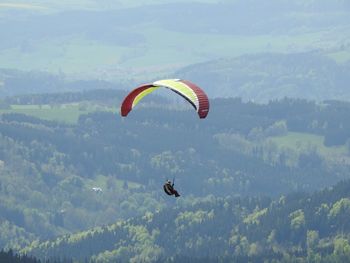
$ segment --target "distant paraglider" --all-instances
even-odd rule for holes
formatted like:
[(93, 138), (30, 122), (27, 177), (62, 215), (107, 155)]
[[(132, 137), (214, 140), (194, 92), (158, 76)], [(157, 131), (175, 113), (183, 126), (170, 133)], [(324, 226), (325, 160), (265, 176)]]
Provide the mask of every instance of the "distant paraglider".
[(199, 118), (205, 118), (209, 111), (209, 101), (207, 96), (205, 92), (199, 87), (195, 84), (191, 82), (186, 80), (176, 79), (167, 79), (163, 80), (159, 80), (152, 83), (142, 85), (138, 87), (129, 93), (124, 100), (121, 106), (121, 115), (124, 117), (128, 115), (131, 110), (135, 107), (140, 100), (145, 96), (160, 88), (166, 88), (176, 93), (186, 99), (194, 108), (197, 111)]

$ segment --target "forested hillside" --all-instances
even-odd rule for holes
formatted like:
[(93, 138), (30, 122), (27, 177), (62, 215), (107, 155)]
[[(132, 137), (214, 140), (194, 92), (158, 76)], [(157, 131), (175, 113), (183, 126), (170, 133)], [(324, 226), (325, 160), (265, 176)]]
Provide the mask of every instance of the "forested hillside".
[(212, 196), (190, 204), (175, 207), (169, 206), (161, 211), (147, 213), (143, 216), (71, 235), (64, 236), (55, 240), (34, 244), (22, 250), (42, 258), (58, 258), (69, 257), (81, 260), (89, 258), (96, 262), (263, 262), (330, 262), (348, 262), (350, 258), (350, 246), (349, 241), (350, 225), (347, 219), (350, 215), (350, 181), (344, 181), (334, 187), (312, 194), (301, 193), (284, 196), (274, 201), (264, 198), (217, 198)]
[[(46, 120), (16, 113), (14, 102), (37, 103), (38, 111), (49, 112), (50, 106), (59, 109), (83, 101), (85, 106), (100, 109), (108, 108), (111, 104), (118, 105), (121, 98), (118, 92), (96, 91), (74, 94), (32, 95), (10, 98), (3, 101), (10, 107), (0, 117), (0, 157), (1, 185), (0, 198), (1, 232), (0, 247), (18, 249), (39, 238), (49, 238), (113, 222), (117, 219), (124, 219), (163, 209), (169, 205), (169, 198), (161, 191), (164, 180), (176, 178), (176, 184), (181, 194), (180, 203), (187, 203), (194, 199), (212, 195), (219, 197), (264, 195), (274, 197), (293, 191), (312, 191), (335, 183), (349, 176), (349, 103), (332, 101), (322, 104), (301, 100), (286, 99), (263, 105), (243, 102), (239, 99), (213, 99), (207, 120), (199, 120), (194, 110), (179, 102), (170, 102), (159, 97), (150, 97), (144, 104), (140, 104), (127, 118), (121, 118), (117, 110), (97, 111), (81, 115), (77, 121), (68, 123), (49, 120), (51, 115), (46, 114)], [(51, 99), (55, 104), (51, 106), (46, 104)], [(111, 100), (97, 99), (106, 96)], [(94, 92), (101, 94), (91, 97)]]
[(330, 99), (350, 100), (350, 92), (347, 85), (350, 81), (350, 63), (339, 64), (332, 59), (319, 52), (310, 52), (312, 53), (273, 54), (269, 53), (265, 54), (247, 55), (235, 58), (226, 58), (193, 65), (187, 67), (178, 71), (177, 75), (185, 79), (191, 79), (206, 89), (211, 96), (220, 97), (226, 96), (235, 97), (233, 96), (241, 97), (246, 100), (253, 100), (259, 102), (267, 102), (273, 99), (280, 99), (286, 97), (302, 98), (320, 101)]
[[(350, 0), (104, 0), (0, 0), (0, 262), (54, 263), (75, 262), (103, 263), (112, 262), (149, 263), (202, 262), (339, 263), (350, 262), (350, 74)], [(124, 118), (124, 109), (120, 112), (121, 103), (130, 91), (144, 83), (174, 83), (175, 89), (152, 87), (138, 94), (128, 106), (132, 105), (132, 111)], [(202, 88), (209, 99), (209, 113), (204, 95), (178, 83), (186, 79)], [(175, 196), (168, 196), (164, 182), (173, 183)]]

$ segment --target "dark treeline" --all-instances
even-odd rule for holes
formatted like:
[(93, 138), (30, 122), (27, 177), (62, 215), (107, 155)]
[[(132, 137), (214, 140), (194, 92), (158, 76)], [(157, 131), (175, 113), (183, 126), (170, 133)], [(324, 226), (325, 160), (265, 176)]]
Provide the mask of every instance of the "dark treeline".
[(15, 253), (11, 250), (7, 251), (0, 251), (0, 262), (3, 263), (72, 263), (72, 261), (70, 260), (65, 260), (61, 261), (55, 260), (40, 260), (35, 258), (35, 257), (24, 255), (20, 255)]

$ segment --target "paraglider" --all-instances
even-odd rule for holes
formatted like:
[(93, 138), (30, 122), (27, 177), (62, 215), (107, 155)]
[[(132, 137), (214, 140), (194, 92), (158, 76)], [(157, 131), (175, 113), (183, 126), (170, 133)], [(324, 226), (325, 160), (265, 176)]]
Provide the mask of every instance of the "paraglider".
[[(191, 104), (198, 114), (199, 118), (204, 119), (207, 115), (209, 111), (209, 102), (208, 97), (204, 91), (199, 87), (195, 84), (191, 82), (186, 80), (176, 79), (167, 79), (163, 80), (159, 80), (152, 83), (144, 84), (136, 88), (129, 93), (125, 98), (122, 103), (120, 111), (122, 117), (126, 117), (133, 108), (147, 95), (160, 88), (164, 88), (168, 89), (181, 96), (187, 101)], [(165, 184), (163, 185), (163, 189), (167, 195), (172, 196), (179, 197), (180, 195), (174, 187), (174, 181), (167, 180)]]
[(121, 108), (121, 115), (124, 117), (128, 115), (131, 110), (135, 107), (140, 100), (147, 95), (160, 88), (166, 88), (176, 93), (181, 96), (189, 102), (197, 112), (199, 118), (206, 118), (209, 111), (209, 101), (207, 96), (205, 92), (199, 87), (195, 84), (191, 82), (186, 80), (176, 79), (167, 79), (163, 80), (159, 80), (152, 83), (142, 85), (133, 90), (127, 95), (122, 103)]
[(166, 194), (171, 195), (175, 195), (175, 197), (179, 197), (180, 195), (176, 189), (175, 191), (174, 185), (174, 181), (172, 184), (170, 180), (167, 180), (165, 184), (164, 183), (163, 188)]

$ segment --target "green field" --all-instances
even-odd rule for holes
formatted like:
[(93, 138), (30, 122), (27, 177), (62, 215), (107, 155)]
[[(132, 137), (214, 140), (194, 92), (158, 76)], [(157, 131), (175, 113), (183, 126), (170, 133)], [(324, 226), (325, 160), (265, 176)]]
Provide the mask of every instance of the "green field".
[(277, 144), (278, 147), (282, 149), (290, 149), (294, 150), (298, 152), (315, 149), (319, 153), (324, 156), (329, 157), (343, 156), (347, 154), (347, 149), (345, 145), (341, 146), (333, 147), (328, 147), (324, 146), (323, 142), (325, 137), (311, 134), (293, 132), (289, 132), (287, 135), (274, 137), (267, 139)]
[[(135, 13), (133, 7), (139, 7), (141, 12), (153, 9), (160, 13), (165, 8), (156, 5), (177, 2), (179, 6), (188, 1), (182, 0), (175, 1), (170, 0), (112, 1), (77, 0), (70, 1), (66, 0), (58, 1), (32, 0), (26, 1), (8, 0), (0, 4), (0, 15), (4, 20), (5, 27), (0, 29), (8, 33), (3, 40), (4, 44), (0, 46), (0, 68), (7, 68), (28, 71), (34, 70), (45, 71), (56, 74), (65, 74), (68, 78), (81, 79), (127, 80), (131, 78), (143, 81), (173, 74), (182, 67), (219, 58), (233, 57), (248, 54), (275, 52), (282, 53), (294, 53), (312, 50), (319, 50), (328, 54), (333, 59), (340, 62), (344, 62), (350, 60), (349, 45), (347, 40), (350, 32), (347, 25), (332, 28), (309, 25), (304, 28), (297, 27), (288, 31), (267, 32), (263, 30), (256, 34), (246, 34), (230, 33), (210, 27), (211, 21), (204, 20), (209, 25), (207, 31), (192, 31), (184, 29), (188, 25), (180, 25), (174, 28), (161, 21), (149, 19), (123, 26), (115, 32), (108, 24), (97, 25), (104, 19), (106, 10), (117, 10), (116, 15), (120, 14), (125, 15)], [(84, 28), (94, 28), (107, 36), (102, 37), (93, 30), (67, 30), (72, 27), (64, 23), (65, 16), (63, 10), (80, 10), (93, 20), (85, 19)], [(296, 12), (285, 18), (275, 18), (277, 23), (283, 23), (287, 21), (309, 21), (313, 16), (307, 12)], [(20, 24), (13, 23), (14, 28), (13, 33), (7, 30), (17, 10), (27, 11), (28, 25)], [(33, 32), (33, 38), (23, 37), (18, 32), (27, 27), (29, 33)], [(52, 32), (58, 33), (46, 36), (46, 32), (40, 32), (47, 21), (48, 31), (52, 25)], [(62, 28), (50, 23), (61, 16)], [(223, 2), (218, 0), (197, 0), (198, 3), (218, 3)], [(47, 14), (40, 16), (36, 16), (34, 21), (32, 15), (37, 12)], [(336, 13), (335, 17), (346, 17), (346, 13)], [(330, 19), (328, 15), (324, 13), (324, 20)], [(89, 14), (92, 10), (97, 12), (93, 15)], [(40, 23), (34, 22), (37, 18)]]
[(328, 56), (329, 57), (335, 60), (336, 62), (341, 63), (345, 63), (349, 61), (350, 61), (350, 48), (348, 49), (347, 49), (329, 53)]
[[(11, 105), (11, 109), (1, 110), (0, 109), (0, 113), (4, 114), (5, 113), (19, 113), (28, 115), (43, 119), (67, 123), (76, 123), (80, 115), (95, 111), (97, 110), (101, 110), (102, 108), (91, 105), (86, 106), (82, 106), (78, 104), (63, 104), (61, 105)], [(114, 110), (106, 108), (103, 110)]]
[(145, 42), (141, 45), (121, 46), (86, 39), (82, 36), (68, 36), (43, 40), (32, 44), (30, 51), (24, 51), (19, 47), (13, 47), (0, 50), (0, 68), (10, 68), (22, 70), (42, 70), (54, 73), (63, 73), (71, 76), (84, 78), (88, 76), (90, 78), (118, 79), (135, 78), (151, 78), (171, 73), (185, 66), (217, 58), (238, 56), (243, 54), (265, 52), (286, 52), (301, 49), (305, 46), (315, 46), (317, 40), (322, 38), (324, 32), (302, 34), (290, 36), (282, 35), (273, 36), (269, 35), (240, 36), (236, 35), (204, 34), (194, 34), (183, 32), (176, 32), (148, 25), (143, 25), (131, 30), (136, 34), (142, 34), (145, 38)]

